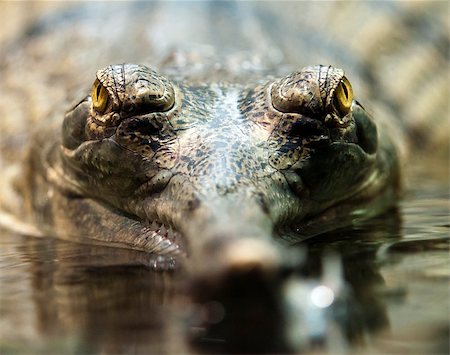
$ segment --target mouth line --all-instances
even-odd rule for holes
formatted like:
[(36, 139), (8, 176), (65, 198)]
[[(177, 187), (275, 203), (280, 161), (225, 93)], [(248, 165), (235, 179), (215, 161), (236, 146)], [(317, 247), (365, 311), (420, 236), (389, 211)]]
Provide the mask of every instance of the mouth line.
[(181, 234), (181, 233), (173, 229), (173, 228), (155, 220), (151, 221), (145, 220), (143, 221), (144, 229), (144, 240), (145, 238), (144, 247), (148, 252), (164, 256), (178, 256), (187, 255), (185, 239)]

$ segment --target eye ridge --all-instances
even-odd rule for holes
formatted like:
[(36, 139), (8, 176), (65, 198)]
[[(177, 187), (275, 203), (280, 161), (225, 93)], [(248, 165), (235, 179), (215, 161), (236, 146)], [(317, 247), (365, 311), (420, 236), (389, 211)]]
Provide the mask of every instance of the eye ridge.
[(270, 93), (273, 107), (277, 110), (284, 113), (297, 113), (326, 122), (332, 121), (336, 121), (342, 125), (341, 119), (347, 116), (350, 112), (353, 100), (353, 93), (352, 88), (342, 69), (332, 67), (318, 66), (308, 66), (283, 78), (277, 80), (270, 85)]

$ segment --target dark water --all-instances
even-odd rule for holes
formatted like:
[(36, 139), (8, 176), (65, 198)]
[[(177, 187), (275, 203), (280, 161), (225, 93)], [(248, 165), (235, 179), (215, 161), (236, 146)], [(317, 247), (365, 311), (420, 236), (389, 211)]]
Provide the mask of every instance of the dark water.
[[(52, 240), (32, 238), (1, 232), (0, 278), (1, 288), (0, 352), (4, 354), (15, 353), (60, 354), (83, 353), (153, 353), (266, 352), (293, 351), (321, 353), (449, 353), (449, 206), (448, 165), (444, 164), (423, 164), (411, 169), (404, 200), (394, 209), (384, 215), (356, 226), (324, 235), (305, 243), (298, 251), (301, 262), (297, 269), (271, 290), (272, 301), (265, 303), (265, 295), (232, 294), (221, 303), (192, 304), (184, 297), (182, 275), (152, 272), (149, 259), (145, 254), (110, 248), (90, 246)], [(315, 305), (312, 295), (318, 290), (331, 290), (332, 302), (327, 301), (327, 293), (322, 293), (322, 307)]]

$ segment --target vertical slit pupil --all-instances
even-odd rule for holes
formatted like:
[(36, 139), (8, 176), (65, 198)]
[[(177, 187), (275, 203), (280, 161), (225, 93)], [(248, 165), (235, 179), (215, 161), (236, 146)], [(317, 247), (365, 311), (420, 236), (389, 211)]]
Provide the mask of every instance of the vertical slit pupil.
[(96, 91), (96, 95), (98, 99), (99, 98), (101, 90), (102, 87), (100, 83), (98, 83)]
[(346, 85), (343, 83), (341, 83), (341, 84), (343, 88), (344, 93), (347, 100), (348, 100), (348, 91)]

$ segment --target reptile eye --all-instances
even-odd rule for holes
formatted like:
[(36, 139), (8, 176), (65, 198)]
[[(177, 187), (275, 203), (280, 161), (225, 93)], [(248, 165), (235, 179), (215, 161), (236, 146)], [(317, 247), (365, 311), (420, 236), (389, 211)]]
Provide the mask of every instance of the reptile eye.
[(346, 116), (350, 111), (352, 105), (353, 97), (353, 93), (351, 85), (347, 78), (343, 76), (334, 93), (333, 102), (333, 106), (338, 115), (342, 117)]
[(98, 79), (96, 79), (92, 87), (91, 95), (92, 99), (93, 107), (97, 112), (101, 114), (104, 113), (106, 108), (109, 101), (109, 96), (108, 92)]

